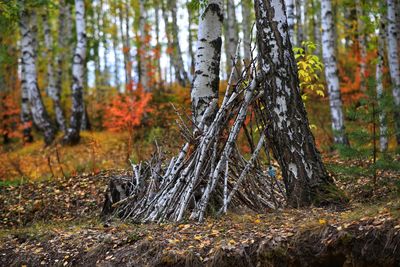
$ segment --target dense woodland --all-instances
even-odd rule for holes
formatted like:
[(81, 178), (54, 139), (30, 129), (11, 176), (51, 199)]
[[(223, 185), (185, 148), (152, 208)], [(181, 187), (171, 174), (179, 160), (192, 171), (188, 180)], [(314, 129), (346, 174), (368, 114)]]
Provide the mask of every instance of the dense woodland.
[[(326, 266), (397, 266), (400, 262), (400, 155), (400, 0), (150, 0), (0, 0), (0, 134), (2, 139), (0, 157), (0, 224), (6, 228), (0, 234), (2, 240), (0, 265), (62, 265), (171, 266), (226, 266)], [(70, 244), (61, 236), (68, 236), (94, 248), (94, 252), (74, 253), (71, 249), (45, 248), (53, 243)], [(148, 249), (157, 256), (142, 255)], [(81, 223), (84, 230), (71, 231)]]

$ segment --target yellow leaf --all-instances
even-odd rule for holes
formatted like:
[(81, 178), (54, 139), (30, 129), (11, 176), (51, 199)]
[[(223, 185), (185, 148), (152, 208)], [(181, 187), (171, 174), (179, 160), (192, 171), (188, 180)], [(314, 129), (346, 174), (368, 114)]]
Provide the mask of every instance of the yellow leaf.
[(195, 235), (194, 238), (196, 240), (201, 240), (202, 238), (202, 236), (200, 235)]
[(230, 241), (229, 239), (229, 244), (234, 245), (236, 244), (236, 241), (232, 239)]
[(325, 219), (319, 219), (319, 224), (323, 225), (327, 223)]
[(254, 222), (257, 224), (261, 223), (261, 220), (260, 219), (256, 219)]

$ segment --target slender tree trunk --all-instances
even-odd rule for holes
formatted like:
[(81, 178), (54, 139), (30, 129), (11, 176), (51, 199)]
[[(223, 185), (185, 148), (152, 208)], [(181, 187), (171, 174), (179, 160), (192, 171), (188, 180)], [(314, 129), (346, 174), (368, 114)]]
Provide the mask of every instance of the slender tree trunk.
[(31, 22), (35, 21), (34, 16), (37, 16), (32, 12), (25, 10), (21, 13), (20, 26), (21, 36), (22, 68), (24, 69), (24, 73), (26, 84), (33, 120), (36, 126), (43, 132), (46, 145), (50, 145), (53, 141), (55, 137), (55, 132), (42, 100), (40, 91), (38, 87), (36, 63), (36, 55), (37, 51), (36, 47), (36, 41), (34, 36), (33, 27), (37, 27)]
[(295, 15), (294, 10), (295, 12), (295, 7), (294, 0), (285, 0), (286, 4), (286, 9), (288, 26), (288, 30), (291, 42), (293, 46), (296, 44), (295, 37), (294, 29), (295, 21)]
[(296, 22), (297, 28), (297, 41), (296, 45), (298, 46), (302, 46), (301, 45), (304, 40), (304, 1), (306, 0), (296, 0), (296, 6), (295, 4), (296, 10), (296, 16), (297, 24)]
[[(156, 62), (157, 74), (157, 81), (160, 85), (162, 82), (162, 77), (161, 64), (161, 60), (162, 46), (160, 40), (160, 21), (159, 17), (160, 13), (160, 10), (158, 5), (156, 5), (155, 8), (155, 23), (156, 39), (156, 43), (157, 57), (155, 58)], [(189, 30), (189, 35), (190, 33), (190, 28)]]
[(33, 142), (32, 129), (32, 122), (29, 103), (29, 96), (26, 78), (25, 67), (23, 62), (23, 58), (21, 56), (21, 121), (22, 125), (23, 139), (25, 143), (29, 143)]
[(121, 36), (122, 43), (123, 45), (122, 49), (124, 61), (125, 79), (125, 90), (131, 82), (131, 74), (128, 70), (128, 66), (130, 65), (130, 61), (131, 59), (130, 55), (129, 34), (128, 32), (126, 37), (124, 34), (123, 28), (124, 22), (123, 15), (123, 11), (120, 7), (118, 10), (119, 16), (119, 24)]
[(244, 37), (243, 38), (244, 56), (243, 60), (246, 68), (250, 65), (252, 56), (251, 55), (251, 39), (252, 31), (251, 33), (252, 23), (252, 5), (251, 0), (243, 0), (241, 1), (242, 5), (242, 16), (243, 20), (242, 21), (243, 33)]
[(72, 89), (72, 110), (70, 120), (70, 124), (66, 134), (63, 140), (64, 144), (75, 144), (79, 142), (80, 138), (80, 131), (82, 122), (82, 118), (84, 111), (83, 92), (84, 80), (86, 57), (86, 50), (87, 42), (86, 38), (85, 19), (85, 13), (84, 0), (75, 0), (75, 14), (76, 26), (77, 42), (73, 58), (72, 69), (73, 80)]
[(140, 64), (139, 68), (140, 76), (140, 82), (146, 92), (150, 91), (149, 77), (148, 76), (147, 71), (148, 65), (148, 61), (146, 57), (148, 52), (147, 49), (148, 44), (146, 44), (146, 39), (148, 35), (148, 32), (146, 28), (146, 12), (144, 4), (146, 2), (143, 0), (139, 0), (139, 23), (140, 41), (139, 48), (140, 54), (139, 52)]
[(357, 25), (357, 32), (360, 57), (359, 65), (361, 76), (361, 83), (360, 87), (361, 91), (366, 91), (366, 64), (367, 50), (365, 32), (365, 26), (362, 18), (363, 14), (363, 10), (362, 1), (360, 0), (356, 0)]
[[(54, 71), (53, 58), (53, 40), (50, 26), (48, 20), (48, 15), (47, 13), (42, 16), (43, 24), (46, 50), (47, 62), (47, 75), (48, 79), (47, 90), (48, 94), (52, 100), (54, 112), (56, 117), (56, 122), (58, 129), (64, 132), (66, 131), (66, 124), (60, 100), (60, 91), (57, 85), (57, 81), (56, 72)], [(57, 59), (59, 65), (63, 61), (58, 60)], [(61, 24), (60, 24), (60, 33), (62, 29)], [(61, 20), (61, 18), (59, 23), (64, 23)], [(60, 52), (63, 53), (63, 51)]]
[(328, 87), (328, 91), (332, 123), (332, 127), (334, 134), (334, 142), (337, 144), (348, 144), (348, 140), (345, 132), (344, 117), (342, 107), (342, 103), (339, 83), (335, 45), (335, 34), (333, 22), (333, 15), (332, 11), (331, 0), (322, 0), (321, 5), (322, 33), (323, 59), (325, 66), (325, 75)]
[(297, 67), (289, 37), (285, 9), (284, 0), (255, 0), (255, 7), (258, 38), (258, 44), (260, 51), (260, 69), (265, 76), (265, 81), (260, 84), (264, 89), (266, 106), (264, 113), (268, 119), (265, 131), (268, 143), (280, 165), (287, 192), (289, 205), (298, 207), (313, 204), (311, 203), (322, 204), (326, 200), (322, 194), (326, 192), (330, 186), (334, 186), (332, 180), (325, 169), (319, 153), (316, 148), (314, 138), (310, 129), (306, 111), (301, 98), (297, 71)]
[(178, 33), (179, 31), (177, 15), (177, 5), (176, 0), (173, 0), (171, 4), (172, 27), (173, 45), (173, 55), (175, 58), (174, 62), (176, 63), (175, 70), (175, 76), (178, 81), (181, 85), (185, 87), (189, 82), (188, 76), (186, 70), (185, 70), (183, 61), (181, 48), (179, 42), (179, 37)]
[(70, 7), (68, 3), (64, 0), (60, 0), (59, 4), (58, 35), (58, 50), (56, 56), (56, 70), (54, 91), (50, 94), (53, 101), (53, 106), (56, 117), (56, 121), (59, 129), (66, 133), (67, 125), (65, 117), (64, 112), (61, 106), (61, 96), (63, 80), (68, 79), (68, 73), (63, 71), (66, 63), (65, 58), (68, 53), (69, 56), (69, 49), (71, 37), (70, 26), (67, 26), (71, 23), (68, 21), (70, 18)]
[(379, 26), (378, 45), (378, 51), (376, 69), (376, 90), (379, 108), (379, 115), (380, 137), (380, 151), (383, 152), (387, 151), (388, 146), (387, 127), (387, 118), (386, 113), (384, 109), (385, 107), (384, 103), (383, 78), (384, 56), (385, 24), (382, 18)]
[[(121, 86), (119, 76), (119, 69), (120, 63), (118, 51), (118, 46), (119, 42), (118, 37), (118, 29), (117, 31), (116, 29), (115, 34), (112, 35), (113, 48), (114, 60), (115, 60), (114, 65), (114, 80), (116, 88), (118, 91), (118, 93), (121, 89)], [(117, 19), (115, 15), (114, 20), (114, 24), (116, 28), (117, 22), (118, 24)]]
[(387, 0), (387, 12), (388, 30), (387, 34), (388, 50), (388, 54), (390, 74), (392, 82), (393, 87), (392, 92), (394, 100), (394, 117), (396, 134), (397, 144), (400, 145), (400, 81), (399, 58), (399, 49), (397, 39), (397, 35), (399, 30), (396, 26), (395, 1), (393, 0)]
[(321, 55), (321, 13), (319, 12), (320, 6), (319, 2), (315, 0), (312, 0), (311, 5), (312, 3), (312, 8), (314, 13), (312, 17), (313, 29), (313, 40), (316, 45), (315, 54), (317, 55)]
[[(226, 30), (226, 41), (225, 39), (226, 45), (225, 47), (226, 51), (226, 70), (228, 76), (231, 73), (232, 65), (232, 60), (235, 56), (236, 49), (238, 42), (238, 36), (237, 25), (234, 0), (226, 0), (227, 11)], [(237, 79), (237, 75), (235, 71), (233, 80), (235, 81)]]
[[(192, 27), (193, 15), (193, 11), (188, 7), (187, 6), (188, 14), (189, 27), (188, 32), (188, 43), (189, 49), (188, 47), (189, 52), (190, 62), (190, 70), (189, 72), (191, 77), (191, 81), (193, 79), (195, 67), (195, 54), (193, 48), (193, 38), (194, 40)], [(189, 4), (189, 0), (187, 0), (186, 4), (188, 5)]]
[[(222, 41), (221, 36), (222, 32), (223, 14), (223, 0), (209, 0), (206, 6), (200, 11), (199, 20), (198, 38), (196, 55), (195, 72), (191, 90), (191, 96), (193, 117), (196, 124), (199, 124), (206, 109), (211, 103), (215, 103), (214, 99), (218, 99), (219, 81), (220, 62)], [(212, 118), (206, 119), (206, 124), (208, 124)], [(217, 109), (216, 105), (213, 114)]]
[(126, 1), (124, 10), (125, 12), (125, 30), (126, 34), (125, 39), (125, 45), (124, 52), (126, 53), (127, 65), (126, 63), (127, 82), (126, 87), (128, 91), (133, 89), (132, 68), (131, 50), (130, 39), (130, 22), (129, 17), (130, 19), (129, 10), (129, 3), (127, 2)]

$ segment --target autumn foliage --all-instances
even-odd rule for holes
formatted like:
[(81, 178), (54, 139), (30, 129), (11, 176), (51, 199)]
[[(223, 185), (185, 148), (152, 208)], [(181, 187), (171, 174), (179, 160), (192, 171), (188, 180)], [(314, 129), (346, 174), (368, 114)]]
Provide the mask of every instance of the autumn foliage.
[(20, 121), (19, 116), (20, 112), (19, 107), (16, 100), (15, 100), (13, 95), (9, 94), (0, 94), (1, 103), (0, 106), (0, 134), (3, 138), (4, 143), (7, 143), (10, 138), (22, 137), (21, 136), (19, 124)]
[(140, 125), (143, 117), (146, 113), (151, 111), (149, 104), (151, 100), (152, 96), (150, 93), (146, 92), (139, 86), (135, 91), (124, 93), (126, 94), (120, 94), (112, 98), (111, 103), (104, 109), (106, 109), (103, 122), (103, 126), (107, 129), (111, 131), (120, 131), (129, 130)]

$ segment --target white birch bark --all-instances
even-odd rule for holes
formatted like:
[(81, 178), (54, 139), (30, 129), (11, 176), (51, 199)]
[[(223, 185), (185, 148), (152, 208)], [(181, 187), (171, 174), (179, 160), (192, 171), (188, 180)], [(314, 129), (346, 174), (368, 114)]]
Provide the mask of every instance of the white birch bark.
[(390, 73), (391, 78), (392, 82), (392, 92), (394, 100), (394, 115), (395, 125), (397, 144), (400, 144), (400, 81), (399, 58), (399, 49), (397, 39), (397, 34), (399, 34), (399, 30), (397, 27), (395, 5), (395, 0), (387, 0), (387, 25), (388, 29), (387, 33), (388, 53), (388, 57)]
[(290, 39), (292, 46), (296, 45), (295, 44), (295, 36), (294, 31), (295, 19), (295, 15), (294, 11), (295, 9), (294, 0), (285, 0), (287, 17), (288, 27)]
[(69, 144), (75, 144), (79, 142), (80, 138), (80, 133), (83, 115), (84, 111), (83, 94), (84, 79), (85, 71), (86, 57), (86, 53), (87, 41), (86, 34), (85, 11), (84, 0), (75, 0), (75, 15), (76, 29), (77, 41), (74, 53), (72, 65), (72, 74), (73, 78), (72, 91), (72, 110), (70, 120), (70, 124), (67, 133), (64, 137), (64, 143)]
[(43, 133), (45, 142), (48, 145), (52, 143), (55, 137), (55, 132), (43, 103), (40, 91), (38, 85), (36, 64), (37, 52), (34, 28), (36, 25), (35, 13), (25, 10), (21, 14), (20, 23), (22, 60), (21, 62), (24, 73), (31, 110), (32, 117), (35, 124)]
[(244, 37), (243, 38), (244, 56), (243, 60), (246, 67), (250, 64), (252, 56), (251, 55), (251, 39), (252, 32), (251, 34), (252, 22), (252, 11), (251, 13), (252, 4), (250, 0), (242, 0), (242, 21), (243, 33)]
[(140, 62), (139, 70), (140, 74), (140, 82), (143, 87), (144, 91), (150, 91), (149, 84), (149, 78), (147, 74), (147, 70), (148, 64), (146, 57), (147, 51), (145, 42), (147, 33), (145, 28), (146, 24), (146, 11), (144, 5), (145, 1), (143, 0), (139, 0), (139, 21), (140, 43), (140, 56), (139, 54)]
[(178, 81), (181, 85), (185, 87), (188, 83), (189, 85), (189, 80), (188, 75), (184, 67), (184, 66), (181, 47), (179, 41), (179, 31), (177, 13), (177, 1), (173, 0), (171, 8), (172, 24), (173, 47), (173, 55), (175, 58), (174, 63), (175, 61), (176, 66), (175, 67), (175, 76)]
[(21, 121), (22, 125), (23, 141), (27, 143), (33, 142), (32, 129), (32, 122), (29, 103), (29, 96), (27, 84), (26, 79), (25, 68), (24, 66), (22, 56), (21, 58), (21, 111)]
[(296, 14), (297, 37), (297, 41), (296, 45), (298, 46), (302, 46), (301, 45), (304, 40), (304, 4), (305, 0), (296, 0), (295, 2)]
[(322, 34), (323, 59), (325, 66), (325, 75), (328, 88), (329, 99), (332, 124), (332, 129), (334, 133), (334, 140), (336, 144), (349, 144), (345, 133), (344, 116), (342, 108), (342, 104), (336, 57), (335, 42), (335, 35), (331, 0), (321, 0), (321, 12)]
[(378, 41), (378, 51), (376, 69), (376, 90), (379, 108), (379, 116), (380, 138), (380, 151), (383, 152), (387, 151), (388, 145), (388, 139), (387, 132), (388, 134), (387, 126), (386, 115), (383, 99), (384, 95), (383, 80), (384, 54), (384, 39), (385, 41), (384, 23), (382, 20), (380, 23)]
[[(187, 8), (188, 12), (188, 19), (189, 23), (188, 34), (188, 44), (189, 48), (188, 48), (190, 60), (190, 72), (189, 70), (190, 76), (190, 80), (192, 81), (194, 73), (195, 59), (195, 54), (193, 48), (193, 37), (194, 39), (192, 26), (193, 20), (193, 12), (189, 7)], [(187, 6), (190, 2), (190, 0), (186, 0), (186, 4)]]
[(358, 39), (360, 54), (361, 59), (360, 57), (359, 65), (361, 76), (361, 82), (360, 86), (361, 91), (366, 91), (366, 80), (365, 82), (366, 76), (366, 64), (367, 50), (365, 32), (365, 27), (364, 22), (362, 18), (363, 14), (363, 9), (361, 0), (356, 0), (357, 25)]
[(291, 48), (284, 6), (284, 0), (255, 0), (258, 37), (258, 44), (260, 56), (260, 70), (266, 77), (261, 86), (264, 90), (265, 109), (263, 111), (267, 122), (265, 126), (266, 142), (271, 149), (281, 168), (288, 198), (288, 204), (294, 206), (309, 205), (320, 198), (324, 199), (326, 186), (332, 185), (332, 180), (327, 173), (315, 144), (314, 138), (310, 129), (306, 111), (301, 99), (296, 62)]
[[(232, 65), (233, 58), (235, 57), (236, 48), (238, 43), (238, 37), (237, 24), (235, 10), (235, 5), (234, 0), (226, 0), (227, 2), (227, 7), (226, 30), (226, 41), (225, 39), (226, 45), (225, 47), (226, 51), (226, 70), (228, 74), (231, 73)], [(235, 71), (234, 82), (236, 79), (236, 73)]]
[[(53, 56), (52, 50), (54, 52), (53, 45), (53, 40), (50, 26), (48, 20), (48, 15), (47, 13), (42, 16), (44, 36), (46, 49), (46, 53), (45, 54), (47, 58), (47, 90), (48, 94), (52, 100), (54, 112), (55, 113), (57, 126), (61, 131), (66, 132), (66, 124), (60, 100), (60, 93), (59, 88), (57, 85), (56, 72), (54, 71)], [(58, 53), (65, 53), (62, 50)], [(60, 26), (60, 32), (62, 29), (60, 24)]]
[(321, 55), (321, 13), (319, 12), (320, 4), (317, 0), (312, 0), (311, 5), (312, 3), (312, 9), (313, 9), (315, 13), (312, 18), (313, 22), (313, 40), (316, 45), (315, 54), (317, 55)]
[[(195, 123), (199, 124), (205, 111), (209, 105), (214, 100), (218, 99), (219, 77), (221, 50), (222, 41), (221, 38), (223, 18), (223, 4), (222, 0), (209, 0), (207, 5), (200, 11), (197, 48), (196, 54), (195, 73), (192, 85), (191, 95), (193, 118)], [(209, 122), (211, 118), (206, 121)]]

